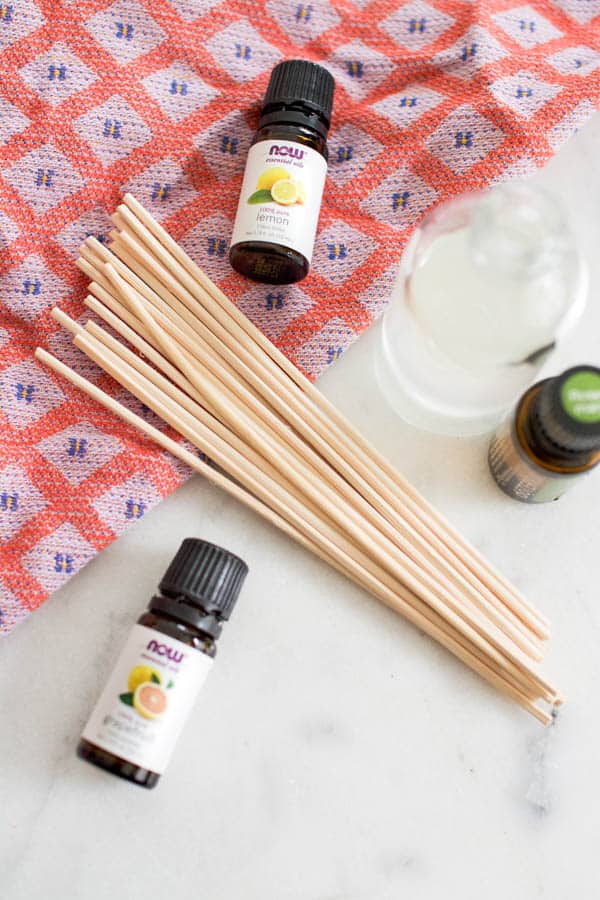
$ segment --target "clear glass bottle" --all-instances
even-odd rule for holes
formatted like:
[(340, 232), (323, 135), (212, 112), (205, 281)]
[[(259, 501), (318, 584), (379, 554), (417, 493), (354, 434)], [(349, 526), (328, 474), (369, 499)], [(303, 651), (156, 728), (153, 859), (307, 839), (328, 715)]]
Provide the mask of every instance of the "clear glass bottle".
[(525, 183), (501, 185), (482, 193), (468, 194), (441, 205), (424, 219), (403, 255), (393, 297), (383, 318), (381, 342), (376, 362), (378, 380), (389, 403), (409, 423), (433, 432), (464, 435), (488, 431), (534, 379), (555, 345), (577, 319), (583, 308), (587, 289), (587, 272), (558, 202), (546, 192)]

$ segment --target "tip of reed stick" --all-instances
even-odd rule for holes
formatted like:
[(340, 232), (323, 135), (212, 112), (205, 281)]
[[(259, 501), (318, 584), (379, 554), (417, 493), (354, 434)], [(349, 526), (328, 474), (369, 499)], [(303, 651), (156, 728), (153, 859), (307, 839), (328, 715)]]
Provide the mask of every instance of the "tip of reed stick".
[(80, 332), (83, 328), (78, 323), (58, 307), (54, 307), (51, 312), (52, 318), (68, 331), (74, 335)]
[(95, 281), (91, 281), (88, 286), (88, 289), (91, 295), (98, 299), (97, 294), (103, 291), (102, 287), (99, 283)]
[(125, 215), (131, 215), (130, 211), (126, 206), (120, 205), (114, 213), (110, 217), (110, 221), (119, 229), (126, 227)]
[(86, 247), (91, 248), (97, 251), (98, 249), (103, 250), (103, 245), (95, 236), (90, 236), (84, 240), (82, 247)]
[(82, 329), (81, 333), (75, 334), (73, 341), (74, 345), (81, 349), (87, 347), (92, 339), (89, 333)]

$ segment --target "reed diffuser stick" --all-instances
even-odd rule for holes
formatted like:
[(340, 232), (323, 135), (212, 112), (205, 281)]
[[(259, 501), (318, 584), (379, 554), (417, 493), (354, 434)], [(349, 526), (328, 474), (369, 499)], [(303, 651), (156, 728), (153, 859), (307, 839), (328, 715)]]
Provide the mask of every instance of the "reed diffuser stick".
[[(382, 526), (389, 539), (397, 541), (401, 535), (414, 549), (420, 563), (425, 559), (446, 571), (444, 576), (457, 586), (464, 596), (468, 597), (505, 631), (510, 634), (523, 651), (536, 660), (542, 656), (536, 638), (524, 629), (522, 622), (509, 612), (485, 586), (479, 589), (464, 577), (465, 569), (458, 571), (447, 563), (413, 527), (396, 514), (394, 510), (370, 490), (351, 467), (341, 456), (307, 426), (301, 409), (297, 414), (289, 411), (293, 405), (289, 394), (285, 394), (285, 402), (261, 381), (266, 375), (255, 367), (254, 359), (250, 355), (248, 364), (241, 362), (226, 346), (224, 351), (231, 366), (227, 375), (232, 376), (231, 367), (246, 377), (245, 385), (257, 388), (255, 395), (260, 394), (305, 437), (309, 437), (311, 445), (320, 451), (334, 468), (325, 467), (313, 454), (310, 459), (324, 477), (332, 479), (338, 471), (355, 488), (359, 477), (359, 493), (372, 505), (362, 507), (371, 515), (376, 512), (385, 519), (390, 523), (391, 527)], [(198, 334), (198, 321), (184, 308), (185, 320), (181, 318), (182, 305), (171, 293), (166, 291), (156, 277), (155, 262), (143, 248), (136, 255), (144, 259), (146, 267), (137, 266), (137, 276), (123, 264), (136, 265), (135, 258), (118, 247), (115, 241), (111, 248), (119, 254), (121, 264), (114, 267), (119, 276), (123, 275), (130, 286), (141, 290), (140, 297), (148, 299), (160, 314), (159, 320), (167, 327), (172, 336), (184, 342), (188, 350), (198, 352), (198, 344), (190, 343), (190, 336), (183, 331), (188, 324)], [(207, 328), (201, 324), (203, 341), (199, 351), (204, 354), (209, 348), (223, 354), (223, 343), (209, 342)], [(88, 241), (88, 249), (95, 249), (104, 260), (112, 259), (109, 251)], [(163, 319), (163, 314), (179, 329), (175, 332)], [(338, 478), (337, 487), (344, 491), (346, 483)], [(152, 292), (147, 287), (149, 281), (152, 285)], [(171, 308), (177, 303), (177, 311)]]
[(501, 646), (509, 654), (521, 661), (518, 651), (511, 648), (500, 631), (482, 617), (478, 609), (468, 608), (460, 596), (454, 595), (447, 584), (421, 568), (372, 524), (368, 516), (341, 493), (337, 494), (323, 479), (316, 487), (313, 474), (303, 462), (301, 453), (291, 455), (282, 441), (278, 440), (277, 421), (272, 434), (257, 421), (242, 427), (246, 415), (232, 394), (224, 402), (224, 387), (214, 389), (177, 347), (171, 337), (162, 330), (136, 294), (118, 275), (108, 263), (106, 269), (110, 278), (123, 293), (131, 309), (161, 346), (164, 353), (211, 402), (232, 428), (237, 421), (237, 433), (266, 456), (273, 455), (274, 463), (281, 473), (315, 504), (325, 511), (326, 516), (340, 527), (370, 555), (437, 611), (443, 603), (455, 615), (468, 622), (496, 646)]
[(52, 315), (73, 336), (75, 345), (182, 437), (213, 461), (208, 465), (42, 350), (37, 353), (41, 361), (203, 474), (424, 631), (542, 722), (549, 723), (551, 715), (540, 703), (555, 704), (562, 699), (536, 666), (548, 629), (546, 620), (464, 542), (355, 430), (206, 277), (157, 223), (128, 195), (113, 217), (114, 230), (108, 248), (89, 238), (83, 245), (78, 265), (90, 280), (87, 304), (118, 336), (90, 321), (84, 327), (56, 309)]
[[(119, 382), (130, 389), (141, 400), (184, 435), (198, 446), (210, 451), (215, 456), (219, 456), (218, 448), (202, 439), (190, 424), (186, 426), (180, 415), (168, 410), (164, 403), (164, 399), (159, 396), (155, 391), (144, 389), (141, 383), (135, 384), (136, 379), (126, 375), (125, 368), (120, 366), (110, 359), (110, 355), (98, 348), (94, 348), (93, 341), (88, 337), (82, 335), (82, 331), (77, 325), (76, 332), (76, 344), (81, 347), (108, 372), (118, 378)], [(412, 609), (417, 605), (417, 611), (424, 618), (418, 620), (423, 630), (429, 631), (429, 626), (436, 626), (436, 617), (424, 606), (419, 607), (417, 598), (411, 598), (410, 592), (406, 591), (387, 576), (373, 567), (368, 558), (361, 559), (370, 569), (374, 568), (375, 575), (373, 581), (373, 572), (365, 571), (361, 568), (361, 561), (360, 556), (357, 557), (355, 549), (346, 542), (341, 549), (335, 543), (329, 542), (329, 551), (338, 556), (340, 551), (344, 555), (345, 562), (342, 567), (342, 571), (347, 571), (348, 565), (351, 559), (350, 567), (355, 575), (359, 574), (363, 584), (367, 579), (372, 587), (376, 587), (376, 581), (378, 594), (389, 606), (391, 602), (397, 610), (410, 614), (404, 603), (408, 602)], [(496, 679), (502, 679), (518, 693), (524, 694), (523, 687), (511, 672), (502, 672), (502, 662), (493, 662), (475, 648), (471, 648), (461, 635), (453, 635), (447, 624), (440, 620), (437, 629), (441, 629), (448, 639), (462, 648), (458, 655), (464, 658), (464, 651), (468, 651), (471, 656), (483, 663), (494, 672)], [(330, 538), (325, 534), (323, 529), (315, 529), (309, 523), (308, 527), (309, 533), (316, 537), (317, 542), (325, 541), (326, 546)], [(115, 409), (119, 405), (105, 394), (106, 399), (101, 401), (110, 408)], [(101, 392), (91, 384), (87, 392), (99, 399)], [(528, 690), (533, 691), (534, 697), (539, 696), (539, 691), (533, 688), (531, 684), (525, 683)], [(48, 355), (41, 351), (37, 356), (48, 364)], [(296, 522), (299, 522), (301, 528), (307, 528), (301, 517), (296, 517)], [(284, 505), (283, 509), (286, 514), (286, 518), (293, 514)], [(131, 413), (125, 417), (127, 421), (133, 421), (134, 414)], [(274, 497), (266, 495), (271, 506), (274, 502)], [(83, 380), (77, 376), (78, 386), (83, 387)], [(149, 431), (153, 426), (148, 426), (145, 431), (155, 436), (153, 432)], [(385, 583), (381, 584), (377, 577), (382, 575)], [(174, 450), (171, 444), (167, 445), (162, 441), (163, 446), (168, 446), (169, 450)], [(140, 422), (146, 425), (142, 419), (135, 423), (139, 427)], [(206, 474), (206, 470), (204, 466), (200, 469)], [(239, 472), (234, 468), (234, 473), (239, 476)], [(64, 368), (60, 374), (65, 374)], [(262, 513), (262, 508), (256, 510)], [(189, 463), (189, 456), (185, 458)], [(230, 458), (226, 462), (231, 463)], [(449, 650), (453, 648), (448, 645)], [(390, 592), (390, 585), (393, 586)]]
[[(132, 217), (126, 217), (122, 205), (118, 210), (141, 237), (154, 237), (153, 247), (160, 243), (190, 276), (192, 281), (182, 278), (182, 282), (225, 327), (233, 323), (259, 346), (266, 356), (298, 386), (324, 415), (324, 421), (330, 426), (335, 424), (337, 436), (348, 441), (345, 446), (355, 444), (365, 455), (366, 460), (377, 470), (388, 490), (394, 493), (399, 489), (413, 511), (426, 527), (439, 536), (453, 553), (463, 556), (470, 570), (486, 583), (494, 584), (501, 594), (510, 597), (515, 608), (526, 621), (532, 620), (536, 624), (540, 637), (547, 638), (549, 632), (547, 619), (527, 602), (513, 586), (432, 507), (412, 487), (366, 440), (312, 384), (235, 306), (130, 193), (124, 196), (124, 206), (130, 210)], [(146, 230), (136, 225), (136, 219)], [(165, 258), (161, 252), (159, 259)]]

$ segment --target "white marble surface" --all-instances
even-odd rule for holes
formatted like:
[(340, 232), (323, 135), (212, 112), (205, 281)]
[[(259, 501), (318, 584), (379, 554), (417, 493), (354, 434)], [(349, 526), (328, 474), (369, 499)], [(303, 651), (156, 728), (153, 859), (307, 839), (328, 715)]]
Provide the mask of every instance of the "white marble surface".
[[(600, 642), (600, 474), (555, 504), (538, 508), (520, 505), (499, 494), (486, 472), (485, 440), (427, 437), (392, 419), (375, 391), (371, 364), (376, 333), (371, 331), (322, 380), (322, 387), (412, 480), (550, 616), (555, 626), (546, 668), (570, 697), (555, 726), (546, 730), (498, 696), (417, 631), (217, 491), (195, 478), (102, 555), (0, 645), (0, 897), (4, 900), (136, 900), (201, 897), (210, 900), (435, 900), (441, 898), (512, 900), (595, 898), (600, 894), (597, 853), (600, 824), (599, 718)], [(190, 534), (223, 543), (247, 559), (251, 569), (239, 606), (221, 641), (220, 657), (166, 775), (152, 793), (124, 783), (76, 759), (73, 748), (121, 644), (181, 539)], [(578, 331), (553, 359), (550, 372), (579, 361), (600, 361), (600, 170), (600, 121), (598, 117), (572, 141), (538, 178), (564, 198), (592, 269), (590, 304)]]

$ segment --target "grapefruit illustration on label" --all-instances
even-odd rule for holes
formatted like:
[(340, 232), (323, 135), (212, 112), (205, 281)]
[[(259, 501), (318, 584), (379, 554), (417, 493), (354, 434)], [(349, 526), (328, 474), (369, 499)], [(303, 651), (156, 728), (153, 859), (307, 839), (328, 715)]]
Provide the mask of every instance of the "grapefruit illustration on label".
[(167, 708), (168, 701), (166, 692), (159, 686), (152, 682), (144, 682), (137, 687), (133, 697), (133, 707), (144, 718), (153, 720), (164, 714)]
[[(162, 680), (159, 672), (153, 667), (146, 665), (136, 665), (130, 672), (128, 678), (128, 691), (119, 695), (119, 700), (126, 705), (132, 707), (142, 716), (147, 719), (156, 719), (166, 711), (168, 703), (167, 693), (161, 686)], [(174, 687), (174, 682), (170, 679), (165, 689), (169, 690)]]

